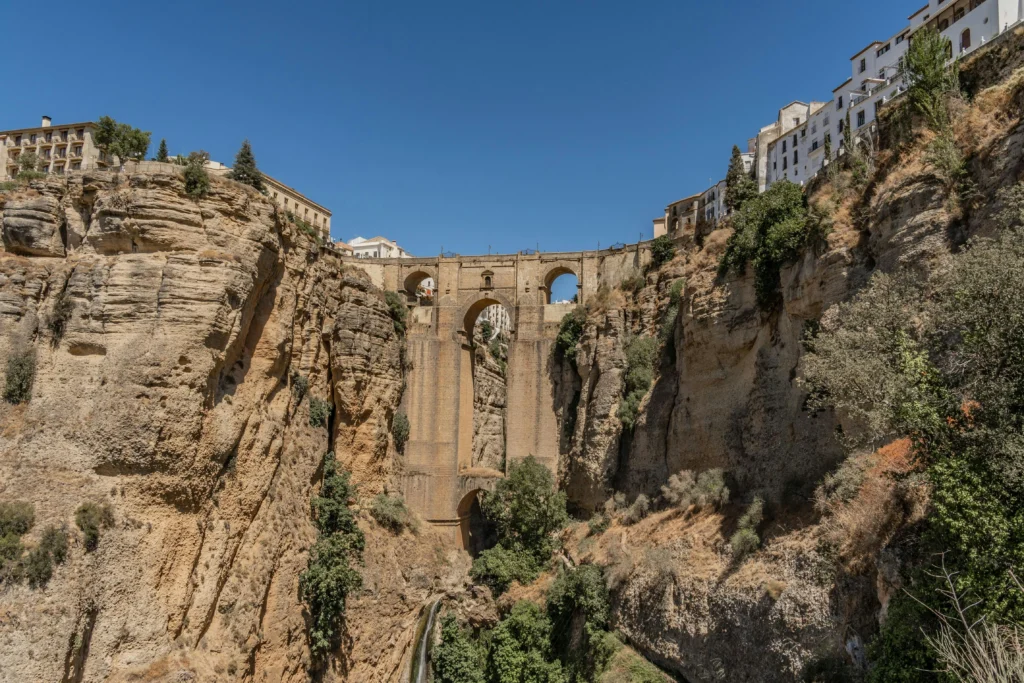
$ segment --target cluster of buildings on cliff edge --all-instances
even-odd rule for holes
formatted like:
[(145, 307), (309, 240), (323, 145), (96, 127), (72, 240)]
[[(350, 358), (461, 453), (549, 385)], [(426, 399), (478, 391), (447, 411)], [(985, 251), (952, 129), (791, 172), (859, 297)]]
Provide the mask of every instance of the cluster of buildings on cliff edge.
[[(827, 139), (837, 154), (843, 144), (845, 128), (849, 124), (855, 139), (873, 131), (879, 109), (907, 88), (900, 75), (901, 63), (914, 33), (925, 28), (934, 28), (951, 42), (951, 59), (964, 56), (1024, 20), (1024, 0), (930, 0), (907, 18), (910, 24), (886, 40), (874, 40), (851, 57), (849, 76), (834, 89), (829, 100), (791, 103), (779, 110), (776, 120), (759, 130), (756, 136), (748, 140), (747, 151), (743, 156), (745, 169), (755, 177), (759, 191), (763, 192), (776, 182), (788, 180), (802, 185), (817, 174), (827, 163), (824, 153)], [(671, 234), (702, 221), (712, 224), (727, 213), (724, 204), (725, 180), (704, 191), (670, 204), (662, 217), (654, 219), (654, 237)]]
[[(42, 116), (41, 126), (0, 132), (0, 171), (7, 180), (13, 179), (19, 171), (18, 159), (21, 154), (35, 153), (39, 161), (38, 171), (60, 175), (70, 172), (119, 167), (120, 163), (116, 157), (107, 154), (95, 141), (94, 137), (97, 126), (96, 122), (83, 122), (54, 126), (49, 116)], [(269, 175), (264, 174), (267, 194), (275, 203), (319, 230), (326, 240), (330, 238), (331, 211)], [(218, 162), (208, 161), (207, 168), (213, 173), (226, 173), (230, 168)]]

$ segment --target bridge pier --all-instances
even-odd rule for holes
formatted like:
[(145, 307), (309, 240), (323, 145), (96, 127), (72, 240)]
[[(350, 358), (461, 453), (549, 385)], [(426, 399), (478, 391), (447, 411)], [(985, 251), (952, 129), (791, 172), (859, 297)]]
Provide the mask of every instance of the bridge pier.
[(407, 384), (402, 403), (411, 425), (403, 459), (402, 490), (408, 505), (432, 525), (448, 532), (452, 542), (463, 548), (473, 540), (467, 529), (467, 504), (478, 491), (491, 489), (504, 472), (473, 467), (474, 388), (473, 383), (472, 328), (481, 309), (496, 303), (508, 308), (512, 324), (508, 363), (506, 417), (506, 464), (533, 455), (556, 473), (559, 459), (560, 425), (555, 403), (552, 366), (554, 346), (561, 320), (573, 305), (549, 303), (551, 283), (562, 273), (576, 274), (580, 303), (584, 303), (604, 285), (612, 288), (650, 262), (649, 246), (637, 246), (593, 252), (413, 259), (342, 259), (346, 265), (364, 269), (379, 288), (413, 294), (421, 281), (429, 276), (435, 280), (435, 297), (428, 311), (414, 304), (407, 333)]

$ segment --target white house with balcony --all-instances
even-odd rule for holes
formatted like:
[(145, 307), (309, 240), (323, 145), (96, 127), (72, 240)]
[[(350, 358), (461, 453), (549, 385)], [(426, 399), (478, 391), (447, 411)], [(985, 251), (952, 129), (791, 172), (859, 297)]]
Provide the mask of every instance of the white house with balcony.
[(915, 33), (930, 26), (936, 29), (952, 44), (951, 59), (963, 57), (991, 40), (1024, 18), (1024, 0), (930, 0), (927, 4), (909, 16), (910, 25), (885, 41), (874, 41), (851, 58), (852, 78), (834, 92), (835, 111), (845, 120), (848, 107), (851, 128), (857, 133), (874, 122), (881, 106), (903, 92), (906, 87), (899, 75), (903, 58)]
[(352, 250), (353, 255), (359, 258), (412, 258), (410, 254), (393, 241), (381, 236), (369, 238), (357, 237), (349, 240), (348, 245)]
[(900, 75), (903, 59), (915, 32), (933, 26), (952, 43), (951, 59), (959, 58), (978, 48), (1024, 18), (1024, 0), (929, 0), (929, 4), (910, 15), (908, 26), (884, 41), (873, 41), (850, 57), (850, 77), (834, 89), (831, 103), (792, 103), (781, 110), (776, 123), (761, 129), (758, 136), (758, 179), (761, 192), (782, 179), (804, 184), (825, 166), (824, 150), (826, 139), (830, 140), (834, 155), (843, 143), (847, 119), (855, 136), (870, 129), (883, 105), (904, 92), (906, 85)]

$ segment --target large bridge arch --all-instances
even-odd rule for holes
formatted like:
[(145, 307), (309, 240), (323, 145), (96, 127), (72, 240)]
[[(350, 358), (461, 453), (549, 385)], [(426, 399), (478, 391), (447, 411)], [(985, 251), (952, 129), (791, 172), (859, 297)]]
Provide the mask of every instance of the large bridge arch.
[(432, 525), (449, 532), (453, 543), (466, 544), (463, 523), (469, 493), (490, 488), (503, 472), (472, 468), (473, 394), (472, 328), (482, 309), (498, 303), (509, 312), (511, 325), (507, 364), (506, 447), (507, 463), (532, 455), (555, 471), (558, 467), (561, 425), (555, 409), (551, 359), (561, 319), (572, 307), (548, 303), (554, 279), (569, 272), (576, 276), (580, 304), (586, 304), (603, 283), (613, 287), (650, 261), (649, 243), (599, 251), (396, 259), (361, 259), (341, 257), (344, 266), (363, 269), (380, 289), (407, 293), (426, 277), (434, 278), (436, 291), (431, 308), (420, 309), (406, 336), (408, 368), (401, 408), (409, 418), (410, 434), (401, 463), (402, 488), (408, 505)]

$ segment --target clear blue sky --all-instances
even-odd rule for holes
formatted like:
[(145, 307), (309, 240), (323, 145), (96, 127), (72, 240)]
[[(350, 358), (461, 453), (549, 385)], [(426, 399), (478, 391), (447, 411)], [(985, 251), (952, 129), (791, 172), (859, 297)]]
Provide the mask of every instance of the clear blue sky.
[(577, 250), (650, 236), (651, 222), (667, 204), (724, 176), (732, 144), (741, 146), (788, 101), (826, 98), (849, 73), (849, 57), (873, 39), (895, 34), (922, 0), (864, 0), (847, 3), (804, 0), (618, 1), (517, 0), (513, 1), (185, 2), (8, 3), (4, 22), (30, 22), (4, 32), (4, 102), (0, 110), (0, 130), (37, 125), (41, 114), (52, 115), (55, 123), (90, 120), (106, 114), (153, 132), (152, 156), (161, 137), (167, 139), (172, 154), (203, 148), (215, 159), (230, 164), (243, 138), (251, 139), (260, 168), (333, 210), (333, 238), (382, 235), (396, 239), (413, 254), (511, 252), (539, 245), (542, 250)]

